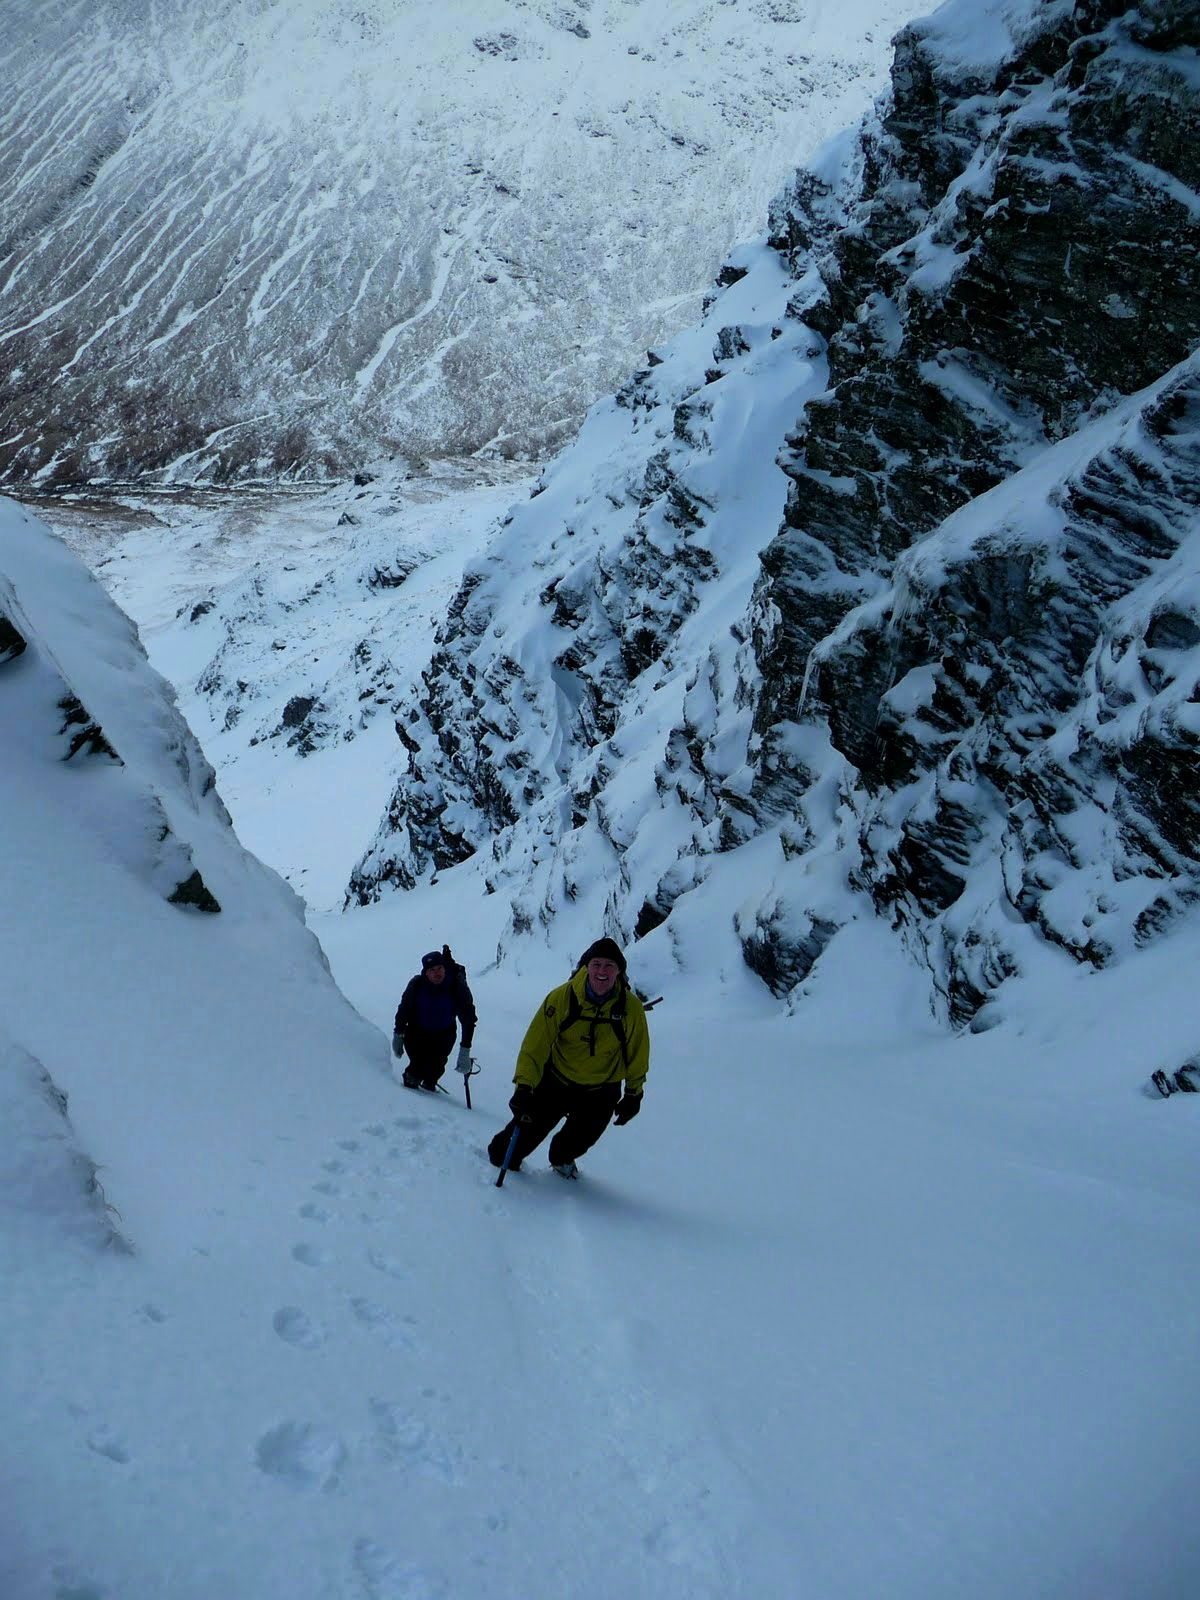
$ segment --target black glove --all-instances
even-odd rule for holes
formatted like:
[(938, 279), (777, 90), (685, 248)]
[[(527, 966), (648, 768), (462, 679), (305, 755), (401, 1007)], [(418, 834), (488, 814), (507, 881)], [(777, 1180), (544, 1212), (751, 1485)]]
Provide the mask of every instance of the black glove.
[(633, 1093), (627, 1092), (619, 1102), (615, 1111), (613, 1121), (616, 1126), (623, 1126), (635, 1117), (640, 1111), (643, 1097), (641, 1092)]
[(404, 1052), (404, 1031), (401, 1029), (396, 1029), (393, 1034), (392, 1039), (392, 1053), (398, 1058), (402, 1057)]
[(510, 1100), (509, 1107), (518, 1122), (527, 1122), (532, 1120), (532, 1113), (535, 1100), (535, 1091), (531, 1086), (518, 1084)]

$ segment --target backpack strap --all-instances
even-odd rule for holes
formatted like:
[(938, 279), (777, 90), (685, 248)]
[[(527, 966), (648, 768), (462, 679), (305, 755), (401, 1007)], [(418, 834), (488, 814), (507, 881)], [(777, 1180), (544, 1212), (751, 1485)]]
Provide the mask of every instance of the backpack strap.
[(629, 1054), (627, 1037), (625, 1027), (625, 1015), (623, 1009), (620, 1013), (614, 1012), (609, 1020), (616, 1036), (620, 1050), (624, 1069), (628, 1070), (629, 1064)]
[[(610, 1016), (590, 1019), (593, 1032), (596, 1025), (602, 1021), (612, 1026), (621, 1054), (623, 1066), (627, 1071), (629, 1064), (629, 1051), (625, 1025), (628, 985), (621, 979), (621, 990)], [(568, 990), (567, 1014), (559, 1029), (560, 1034), (583, 1018), (582, 1005), (572, 984)]]
[(567, 1015), (559, 1030), (560, 1033), (568, 1028), (581, 1019), (583, 1009), (572, 984), (568, 989)]

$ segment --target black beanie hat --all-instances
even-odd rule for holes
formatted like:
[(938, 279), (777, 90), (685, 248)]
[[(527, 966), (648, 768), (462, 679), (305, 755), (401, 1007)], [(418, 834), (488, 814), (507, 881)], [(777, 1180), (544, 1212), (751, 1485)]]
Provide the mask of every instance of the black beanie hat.
[(611, 961), (617, 965), (622, 976), (627, 972), (627, 965), (625, 956), (615, 941), (607, 937), (602, 937), (592, 943), (579, 959), (578, 968), (584, 968), (593, 959), (603, 959)]

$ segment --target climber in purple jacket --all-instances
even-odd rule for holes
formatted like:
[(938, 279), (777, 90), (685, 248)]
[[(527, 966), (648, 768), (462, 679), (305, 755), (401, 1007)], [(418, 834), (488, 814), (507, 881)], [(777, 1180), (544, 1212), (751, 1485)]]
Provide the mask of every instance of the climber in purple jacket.
[(452, 957), (447, 946), (440, 951), (432, 951), (422, 956), (421, 971), (408, 982), (395, 1015), (392, 1048), (397, 1059), (407, 1054), (408, 1062), (401, 1077), (404, 1086), (435, 1091), (446, 1067), (456, 1036), (456, 1023), (462, 1026), (456, 1070), (471, 1072), (470, 1048), (478, 1019), (465, 971)]

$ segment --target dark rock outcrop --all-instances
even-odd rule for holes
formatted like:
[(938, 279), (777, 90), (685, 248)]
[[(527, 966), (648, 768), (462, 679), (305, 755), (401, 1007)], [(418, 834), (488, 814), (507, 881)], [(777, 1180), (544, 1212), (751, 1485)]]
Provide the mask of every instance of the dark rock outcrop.
[(26, 641), (9, 619), (0, 612), (0, 666), (20, 656), (27, 647)]
[[(834, 625), (839, 595), (847, 612), (861, 598), (863, 573), (886, 572), (895, 557), (958, 508), (1029, 460), (1044, 444), (1073, 432), (1091, 411), (1150, 384), (1190, 353), (1200, 336), (1200, 99), (1178, 42), (1194, 9), (1177, 0), (1130, 9), (1098, 1), (1072, 8), (1031, 5), (1022, 47), (983, 68), (953, 70), (939, 53), (935, 18), (898, 36), (891, 107), (864, 144), (864, 191), (844, 228), (817, 260), (825, 292), (803, 315), (828, 335), (830, 392), (808, 406), (783, 464), (793, 481), (785, 529), (764, 554), (763, 606), (780, 603), (781, 617), (759, 654), (768, 686), (757, 716), (764, 729), (786, 715), (800, 688), (808, 649)], [(814, 568), (820, 573), (821, 601), (812, 598)]]
[(187, 878), (181, 881), (167, 898), (169, 903), (180, 906), (189, 907), (210, 914), (220, 913), (221, 906), (205, 884), (198, 870), (194, 870)]

